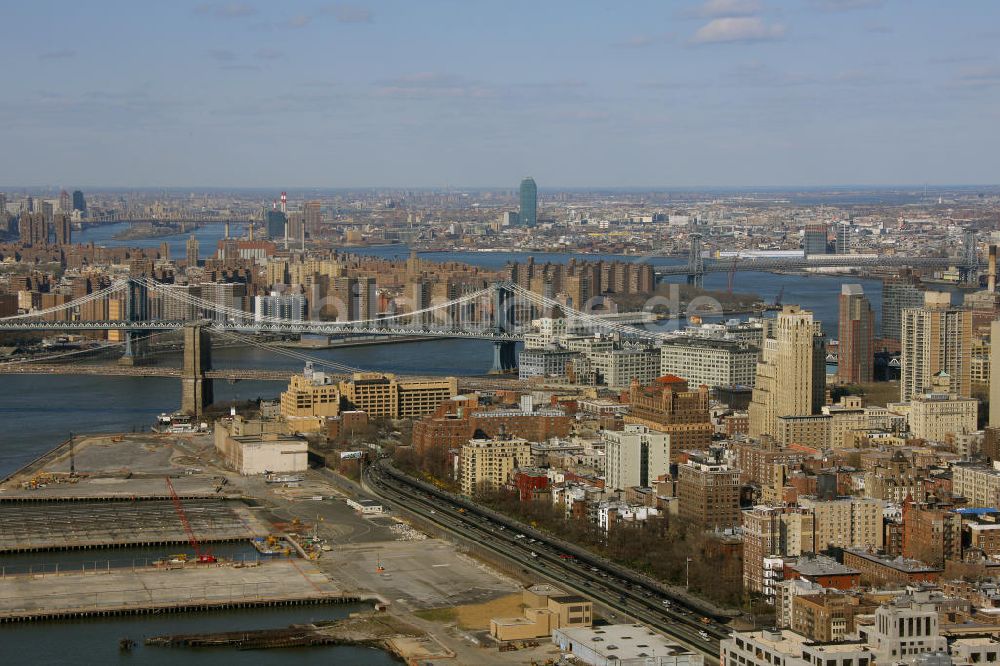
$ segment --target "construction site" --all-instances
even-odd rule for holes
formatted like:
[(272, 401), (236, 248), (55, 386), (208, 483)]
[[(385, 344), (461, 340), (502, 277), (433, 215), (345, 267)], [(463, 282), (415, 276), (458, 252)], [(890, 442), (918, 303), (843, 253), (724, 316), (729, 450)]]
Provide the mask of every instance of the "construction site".
[[(377, 647), (415, 663), (531, 663), (484, 651), (467, 626), (435, 618), (433, 609), (450, 606), (474, 609), (514, 595), (520, 584), (389, 514), (365, 511), (346, 481), (326, 470), (311, 470), (297, 477), (242, 476), (224, 467), (208, 434), (131, 434), (74, 437), (0, 482), (0, 625), (89, 620), (211, 612), (224, 618), (241, 608), (272, 612), (277, 620), (249, 637), (266, 647), (344, 646)], [(205, 636), (167, 634), (149, 643), (123, 639), (130, 650), (232, 645), (233, 637), (224, 632)], [(355, 608), (360, 603), (367, 614), (332, 626), (320, 622), (311, 629), (285, 628), (286, 607), (317, 607), (310, 617), (339, 617), (337, 607)]]

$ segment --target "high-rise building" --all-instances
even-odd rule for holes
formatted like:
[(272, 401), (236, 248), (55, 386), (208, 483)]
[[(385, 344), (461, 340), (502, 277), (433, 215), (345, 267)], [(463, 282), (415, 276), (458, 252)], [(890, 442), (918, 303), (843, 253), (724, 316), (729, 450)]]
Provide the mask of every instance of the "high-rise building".
[(719, 529), (738, 528), (741, 524), (740, 497), (740, 471), (716, 462), (691, 459), (686, 463), (678, 466), (678, 479), (677, 488), (679, 516), (690, 521), (702, 529)]
[(537, 225), (537, 186), (533, 178), (527, 177), (521, 181), (519, 194), (520, 198), (519, 221), (522, 226), (533, 227)]
[(186, 261), (188, 267), (194, 267), (198, 266), (200, 251), (199, 242), (193, 234), (186, 240)]
[(885, 279), (882, 288), (882, 309), (881, 338), (898, 341), (901, 339), (901, 332), (902, 310), (906, 308), (920, 308), (924, 303), (924, 293), (916, 279), (911, 275), (904, 275)]
[(36, 246), (47, 245), (49, 236), (49, 224), (48, 219), (44, 213), (40, 212), (23, 212), (19, 217), (19, 239), (22, 244)]
[(70, 214), (67, 212), (59, 212), (53, 215), (53, 224), (55, 236), (55, 243), (58, 245), (67, 245), (72, 243), (72, 230)]
[(819, 255), (828, 253), (828, 229), (826, 224), (814, 224), (808, 225), (804, 228), (802, 247), (806, 255)]
[(321, 201), (312, 200), (303, 203), (303, 215), (305, 228), (305, 232), (311, 237), (318, 235), (322, 225)]
[(624, 418), (625, 423), (636, 423), (670, 435), (671, 443), (675, 450), (704, 449), (710, 445), (714, 430), (709, 411), (710, 396), (708, 387), (703, 385), (691, 391), (687, 382), (677, 376), (667, 375), (658, 378), (647, 386), (634, 379), (629, 392), (630, 411)]
[(273, 240), (278, 239), (283, 239), (285, 236), (285, 226), (287, 222), (287, 218), (286, 214), (276, 209), (271, 209), (266, 212), (266, 229), (268, 237)]
[(72, 209), (72, 202), (70, 194), (66, 190), (62, 190), (60, 193), (58, 202), (59, 212), (70, 212)]
[(669, 435), (655, 431), (643, 425), (629, 424), (621, 431), (604, 430), (602, 434), (606, 453), (606, 487), (611, 490), (624, 490), (635, 487), (652, 487), (658, 477), (669, 474), (671, 439)]
[(990, 345), (990, 363), (991, 369), (989, 383), (989, 427), (994, 428), (1000, 428), (1000, 320), (996, 320), (991, 323), (990, 330), (991, 334)]
[(516, 469), (531, 466), (531, 445), (527, 440), (506, 436), (499, 436), (492, 439), (473, 439), (461, 447), (459, 461), (459, 472), (462, 493), (469, 496), (500, 487), (508, 481), (511, 473)]
[(254, 312), (255, 320), (262, 321), (267, 318), (278, 318), (291, 321), (302, 321), (306, 319), (306, 298), (300, 293), (283, 294), (273, 290), (268, 296), (259, 295), (254, 297)]
[(841, 222), (836, 225), (835, 254), (850, 254), (851, 250), (851, 224), (847, 222)]
[(950, 294), (945, 292), (926, 292), (923, 307), (902, 309), (900, 402), (908, 402), (920, 395), (931, 391), (935, 382), (935, 376), (942, 372), (948, 375), (950, 383), (949, 392), (965, 397), (971, 395), (972, 312), (951, 306)]
[(870, 383), (873, 379), (874, 351), (873, 347), (874, 331), (874, 317), (870, 302), (865, 296), (861, 284), (844, 284), (839, 299), (839, 323), (838, 330), (839, 344), (837, 377), (844, 383)]
[(797, 305), (784, 306), (771, 327), (773, 334), (765, 337), (749, 411), (749, 435), (754, 438), (763, 435), (777, 436), (780, 417), (813, 415), (819, 413), (825, 399), (825, 340), (811, 312), (801, 310)]
[(75, 190), (72, 195), (72, 204), (73, 210), (80, 211), (81, 213), (85, 213), (87, 209), (84, 194), (81, 190)]

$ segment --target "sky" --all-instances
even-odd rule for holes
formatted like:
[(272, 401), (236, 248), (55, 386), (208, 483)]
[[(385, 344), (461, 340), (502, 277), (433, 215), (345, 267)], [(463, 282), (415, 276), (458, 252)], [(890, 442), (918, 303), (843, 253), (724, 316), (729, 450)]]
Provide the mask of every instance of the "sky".
[(617, 0), (375, 0), (338, 3), (250, 0), (203, 2), (9, 0), (0, 6), (4, 34), (0, 122), (0, 186), (125, 187), (512, 187), (529, 174), (541, 187), (723, 187), (917, 184), (995, 184), (1000, 182), (1000, 3), (990, 0)]

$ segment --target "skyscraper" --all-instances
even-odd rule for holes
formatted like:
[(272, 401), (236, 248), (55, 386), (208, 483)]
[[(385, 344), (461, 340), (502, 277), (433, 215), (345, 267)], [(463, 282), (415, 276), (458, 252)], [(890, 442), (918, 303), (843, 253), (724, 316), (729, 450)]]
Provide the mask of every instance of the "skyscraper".
[(188, 267), (194, 267), (198, 266), (200, 251), (199, 242), (193, 234), (192, 234), (186, 242), (186, 259)]
[(321, 202), (315, 200), (305, 202), (303, 206), (303, 212), (305, 228), (306, 233), (311, 237), (315, 237), (319, 233), (322, 223)]
[(65, 190), (61, 190), (59, 197), (59, 204), (58, 204), (60, 212), (68, 212), (72, 211), (71, 204), (72, 206), (70, 194)]
[(857, 284), (844, 284), (839, 299), (839, 324), (838, 328), (839, 350), (838, 378), (845, 383), (867, 383), (873, 381), (873, 359), (874, 317), (870, 303), (864, 294), (862, 286)]
[(851, 250), (851, 225), (847, 222), (841, 222), (836, 225), (835, 254), (849, 254)]
[(22, 244), (36, 246), (44, 245), (48, 244), (49, 232), (49, 226), (48, 219), (44, 213), (40, 212), (23, 212), (19, 217), (19, 239)]
[(79, 190), (75, 190), (72, 195), (72, 205), (73, 209), (82, 212), (80, 213), (86, 212), (86, 203), (83, 192)]
[(519, 220), (521, 225), (528, 227), (532, 227), (536, 226), (537, 220), (537, 187), (535, 181), (530, 176), (521, 181), (520, 188), (520, 199)]
[(897, 341), (901, 340), (901, 331), (902, 311), (906, 308), (920, 308), (924, 303), (924, 293), (917, 280), (910, 275), (904, 275), (884, 280), (882, 291), (882, 314), (881, 337)]
[(285, 226), (287, 222), (287, 218), (286, 214), (277, 209), (269, 209), (266, 214), (266, 228), (269, 239), (283, 239), (285, 236)]
[(811, 224), (804, 227), (803, 240), (803, 248), (806, 255), (828, 254), (828, 243), (827, 239), (828, 231), (826, 224)]
[(55, 241), (56, 245), (67, 245), (72, 243), (72, 231), (70, 213), (61, 211), (53, 215), (53, 224), (55, 236)]
[(806, 416), (819, 413), (825, 399), (825, 340), (811, 312), (801, 310), (797, 305), (784, 306), (771, 328), (773, 333), (764, 339), (761, 360), (758, 364), (756, 381), (749, 410), (749, 435), (753, 437), (777, 434), (779, 416)]
[(917, 308), (907, 308), (902, 311), (900, 401), (907, 402), (931, 390), (936, 374), (943, 372), (948, 375), (950, 382), (950, 392), (965, 397), (971, 395), (972, 312), (951, 306), (949, 292), (926, 292), (924, 306)]

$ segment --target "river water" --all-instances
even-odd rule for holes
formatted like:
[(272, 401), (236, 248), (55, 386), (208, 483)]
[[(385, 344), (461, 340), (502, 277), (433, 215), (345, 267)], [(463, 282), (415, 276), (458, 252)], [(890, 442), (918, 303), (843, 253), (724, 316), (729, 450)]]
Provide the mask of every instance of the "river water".
[[(176, 664), (225, 666), (242, 664), (258, 666), (293, 664), (336, 664), (344, 666), (386, 666), (400, 663), (386, 652), (367, 648), (343, 646), (241, 651), (231, 648), (188, 648), (148, 647), (142, 644), (145, 638), (168, 634), (282, 628), (290, 625), (343, 618), (351, 613), (371, 609), (366, 605), (317, 605), (305, 606), (187, 613), (172, 615), (151, 615), (9, 624), (0, 624), (0, 664), (60, 665), (65, 664), (134, 664), (171, 666)], [(132, 653), (121, 653), (117, 645), (122, 638), (130, 638), (139, 644)]]
[[(15, 663), (29, 657), (33, 664), (59, 664), (71, 659), (80, 663), (124, 663), (138, 659), (145, 664), (220, 664), (335, 663), (349, 665), (394, 663), (390, 656), (380, 651), (345, 647), (246, 652), (139, 647), (133, 655), (118, 654), (119, 638), (141, 639), (158, 634), (288, 626), (293, 623), (340, 617), (357, 608), (338, 605), (161, 616), (146, 616), (0, 626), (0, 663)], [(178, 408), (181, 387), (176, 379), (84, 376), (25, 376), (0, 377), (0, 478), (66, 439), (70, 432), (109, 432), (148, 428), (157, 414)], [(492, 358), (491, 343), (473, 340), (432, 340), (420, 342), (313, 351), (309, 354), (361, 368), (399, 373), (474, 375), (488, 372)], [(861, 282), (878, 315), (881, 308), (881, 284), (875, 281), (827, 276), (808, 277), (742, 272), (735, 276), (736, 291), (755, 293), (770, 302), (781, 292), (785, 303), (797, 303), (813, 311), (829, 334), (836, 335), (838, 296), (842, 281)], [(213, 351), (214, 366), (299, 369), (302, 362), (254, 348), (219, 348)], [(122, 224), (91, 228), (77, 234), (76, 241), (108, 245), (157, 247), (166, 240), (174, 257), (184, 256), (186, 236), (116, 242), (110, 238), (127, 226)], [(274, 396), (284, 388), (280, 382), (215, 382), (216, 401), (240, 400)], [(460, 261), (493, 269), (532, 256), (524, 253), (438, 252), (420, 255), (429, 261)], [(86, 559), (99, 560), (101, 555), (45, 554), (34, 560), (23, 557), (0, 559), (14, 570), (26, 566), (89, 566)], [(203, 257), (212, 253), (223, 232), (223, 225), (208, 225), (196, 231)], [(571, 259), (637, 259), (602, 255), (532, 253), (536, 262), (565, 262)], [(400, 245), (349, 250), (384, 257), (407, 257), (408, 249)], [(727, 274), (708, 274), (705, 288), (725, 290)], [(106, 555), (104, 559), (142, 559), (153, 554), (138, 550)], [(161, 362), (176, 366), (178, 356), (169, 354)], [(658, 325), (671, 328), (675, 321)], [(657, 260), (670, 264), (680, 260)]]
[[(0, 478), (67, 438), (70, 432), (106, 432), (148, 428), (157, 414), (178, 408), (180, 386), (176, 379), (156, 378), (70, 376), (4, 376), (0, 404)], [(310, 351), (311, 355), (366, 369), (407, 374), (476, 375), (488, 372), (493, 358), (490, 342), (471, 340), (430, 340), (419, 342)], [(834, 276), (801, 276), (739, 271), (734, 280), (736, 291), (755, 293), (770, 303), (781, 293), (783, 303), (795, 303), (813, 311), (831, 337), (836, 337), (839, 292), (842, 282), (861, 283), (879, 318), (881, 309), (881, 282)], [(472, 252), (427, 252), (420, 256), (430, 261), (459, 261), (499, 270), (509, 261), (523, 261), (533, 255), (536, 262), (567, 262), (570, 258), (635, 260), (635, 258), (584, 254)], [(215, 367), (247, 367), (299, 369), (302, 362), (254, 348), (250, 349), (217, 349), (212, 353)], [(284, 387), (276, 382), (214, 382), (217, 401), (240, 400), (274, 396)], [(76, 235), (78, 242), (155, 247), (164, 239), (171, 243), (171, 252), (183, 253), (184, 237), (113, 242), (110, 238), (127, 225), (119, 224), (90, 228)], [(208, 225), (196, 231), (204, 254), (223, 235), (223, 225)], [(408, 256), (406, 246), (382, 246), (356, 249), (349, 251), (390, 258)], [(728, 277), (726, 273), (706, 274), (705, 285), (708, 289), (726, 290)], [(177, 366), (177, 357), (168, 355), (162, 362)], [(676, 322), (666, 322), (659, 327), (674, 327)], [(672, 277), (671, 281), (682, 282), (684, 277)]]

